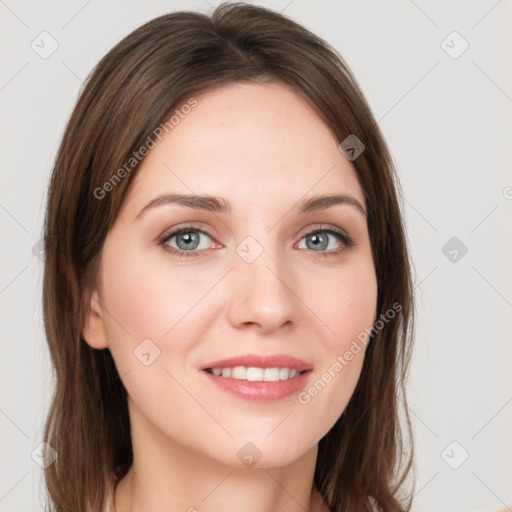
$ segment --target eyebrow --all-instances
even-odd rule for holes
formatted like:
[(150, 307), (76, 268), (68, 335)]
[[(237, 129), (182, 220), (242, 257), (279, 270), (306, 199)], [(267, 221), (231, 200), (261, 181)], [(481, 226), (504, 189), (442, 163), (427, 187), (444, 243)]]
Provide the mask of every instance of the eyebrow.
[[(140, 218), (146, 211), (163, 205), (176, 204), (188, 207), (194, 209), (218, 213), (232, 213), (231, 204), (225, 198), (208, 195), (184, 194), (164, 194), (156, 197), (143, 207), (137, 215), (135, 219)], [(318, 195), (300, 201), (292, 208), (299, 213), (307, 213), (312, 211), (326, 209), (335, 205), (346, 204), (354, 207), (366, 217), (367, 213), (359, 201), (352, 196), (341, 194), (330, 194), (326, 195)]]

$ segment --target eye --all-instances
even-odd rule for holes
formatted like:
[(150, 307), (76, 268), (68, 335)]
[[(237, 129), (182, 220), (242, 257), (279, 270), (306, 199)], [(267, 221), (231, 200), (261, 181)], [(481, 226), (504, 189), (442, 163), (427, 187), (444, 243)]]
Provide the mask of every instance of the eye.
[[(354, 241), (349, 237), (347, 233), (329, 226), (328, 228), (315, 228), (304, 235), (301, 240), (305, 240), (306, 248), (311, 250), (313, 252), (317, 252), (324, 256), (338, 255), (354, 245)], [(338, 246), (336, 246), (336, 242), (332, 242), (333, 239), (338, 241)]]
[[(205, 237), (211, 240), (210, 235), (204, 231), (192, 226), (187, 226), (174, 231), (165, 235), (158, 243), (163, 246), (164, 250), (176, 255), (189, 257), (202, 255), (205, 250), (209, 248), (213, 244), (204, 243), (201, 248), (201, 238)], [(168, 244), (174, 239), (177, 247)]]

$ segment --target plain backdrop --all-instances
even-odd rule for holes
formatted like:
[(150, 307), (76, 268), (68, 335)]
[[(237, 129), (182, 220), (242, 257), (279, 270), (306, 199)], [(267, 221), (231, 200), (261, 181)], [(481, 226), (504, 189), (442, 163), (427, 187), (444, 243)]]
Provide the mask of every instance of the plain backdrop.
[[(328, 41), (340, 52), (358, 79), (394, 156), (404, 194), (404, 211), (415, 273), (417, 308), (416, 343), (409, 384), (410, 410), (415, 429), (417, 482), (413, 511), (489, 511), (512, 505), (512, 377), (511, 318), (512, 108), (512, 2), (491, 0), (462, 2), (414, 0), (386, 1), (333, 1), (275, 0), (256, 3), (281, 11)], [(180, 1), (0, 0), (0, 156), (1, 175), (0, 204), (1, 245), (0, 282), (1, 347), (0, 370), (0, 512), (29, 512), (43, 510), (42, 470), (35, 461), (51, 391), (51, 372), (43, 329), (41, 298), (42, 262), (37, 248), (42, 232), (48, 178), (66, 123), (86, 77), (99, 60), (116, 42), (147, 20), (173, 10), (189, 9), (211, 12), (215, 0)]]

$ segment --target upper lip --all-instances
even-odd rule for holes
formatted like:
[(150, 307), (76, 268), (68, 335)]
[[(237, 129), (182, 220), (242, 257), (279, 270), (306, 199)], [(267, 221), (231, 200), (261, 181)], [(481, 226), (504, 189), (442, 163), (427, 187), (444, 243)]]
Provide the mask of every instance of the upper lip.
[(229, 358), (215, 361), (201, 367), (201, 370), (216, 368), (222, 368), (240, 366), (248, 367), (271, 368), (277, 367), (295, 369), (300, 372), (312, 369), (312, 365), (302, 360), (292, 356), (284, 354), (265, 355), (253, 354), (246, 354), (244, 355), (236, 356)]

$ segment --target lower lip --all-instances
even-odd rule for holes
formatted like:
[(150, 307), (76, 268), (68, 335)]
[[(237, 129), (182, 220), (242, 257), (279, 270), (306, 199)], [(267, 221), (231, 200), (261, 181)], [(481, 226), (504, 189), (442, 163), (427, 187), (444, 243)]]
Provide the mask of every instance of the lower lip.
[(225, 377), (217, 376), (203, 370), (202, 373), (206, 375), (213, 383), (225, 391), (243, 399), (264, 402), (271, 402), (283, 399), (301, 391), (305, 386), (311, 372), (311, 370), (306, 371), (297, 377), (288, 380), (269, 382), (271, 381), (260, 381), (256, 382)]

